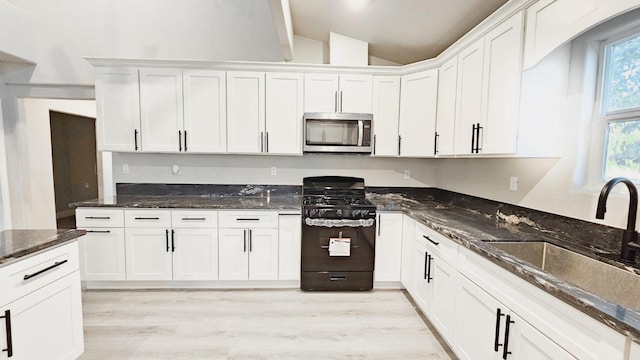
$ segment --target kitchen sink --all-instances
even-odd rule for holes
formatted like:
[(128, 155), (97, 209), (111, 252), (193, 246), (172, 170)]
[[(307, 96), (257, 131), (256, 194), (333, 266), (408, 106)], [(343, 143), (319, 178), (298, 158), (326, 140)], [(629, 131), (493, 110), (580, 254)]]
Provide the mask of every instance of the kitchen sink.
[(640, 310), (640, 276), (616, 267), (549, 243), (543, 242), (491, 242), (490, 244), (519, 259), (527, 262), (565, 281), (581, 288), (604, 299), (630, 309)]

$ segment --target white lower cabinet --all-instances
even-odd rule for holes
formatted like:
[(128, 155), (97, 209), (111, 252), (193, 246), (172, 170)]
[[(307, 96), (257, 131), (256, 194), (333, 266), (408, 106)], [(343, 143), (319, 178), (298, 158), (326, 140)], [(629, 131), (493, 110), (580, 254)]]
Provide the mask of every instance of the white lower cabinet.
[(633, 342), (631, 345), (630, 354), (629, 359), (634, 360), (640, 360), (640, 344)]
[(218, 280), (218, 254), (217, 211), (203, 210), (139, 210), (125, 210), (125, 222), (127, 226), (125, 230), (126, 264), (126, 280)]
[(78, 250), (77, 243), (73, 243), (59, 247), (0, 268), (0, 350), (0, 359), (64, 359), (76, 359), (84, 352), (80, 274), (78, 264)]
[(439, 257), (434, 255), (430, 261), (431, 281), (430, 279), (431, 291), (431, 298), (429, 303), (430, 311), (430, 320), (440, 333), (444, 339), (450, 342), (453, 336), (454, 326), (454, 317), (456, 309), (455, 299), (458, 276), (457, 271), (445, 261)]
[(577, 359), (506, 307), (501, 303), (468, 279), (461, 277), (459, 284), (457, 296), (457, 308), (455, 320), (455, 335), (454, 339), (457, 355), (462, 359), (555, 359)]
[(415, 221), (410, 217), (404, 214), (402, 222), (402, 239), (401, 272), (401, 282), (405, 289), (411, 294), (413, 294), (413, 258), (414, 236), (414, 231)]
[(219, 229), (219, 280), (274, 280), (278, 279), (278, 233), (277, 229)]
[(79, 239), (80, 260), (81, 280), (112, 281), (126, 280), (125, 255), (125, 249), (124, 228), (86, 228), (87, 234)]
[(301, 269), (300, 261), (301, 257), (301, 215), (299, 214), (280, 214), (278, 218), (278, 251), (279, 255), (278, 264), (279, 268), (278, 275), (278, 280), (292, 280), (299, 281)]
[(401, 275), (402, 237), (403, 214), (399, 212), (378, 212), (377, 225), (376, 229), (375, 252), (374, 281), (399, 282)]

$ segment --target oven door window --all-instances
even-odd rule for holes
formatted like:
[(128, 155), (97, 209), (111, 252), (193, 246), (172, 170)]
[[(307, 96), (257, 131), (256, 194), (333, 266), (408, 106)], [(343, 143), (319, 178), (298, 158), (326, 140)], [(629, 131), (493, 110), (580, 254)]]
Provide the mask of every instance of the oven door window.
[(307, 119), (306, 124), (306, 141), (307, 145), (321, 145), (344, 146), (358, 146), (358, 121), (352, 120), (319, 120)]

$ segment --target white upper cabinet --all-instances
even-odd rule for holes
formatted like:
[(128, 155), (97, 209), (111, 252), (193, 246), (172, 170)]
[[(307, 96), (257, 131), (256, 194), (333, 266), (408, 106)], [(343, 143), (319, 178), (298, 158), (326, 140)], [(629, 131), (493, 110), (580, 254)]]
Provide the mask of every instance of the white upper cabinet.
[(476, 141), (475, 128), (479, 125), (482, 106), (482, 84), (484, 53), (484, 39), (480, 38), (462, 51), (458, 56), (458, 69), (455, 131), (456, 135), (454, 145), (456, 154), (471, 154), (476, 145)]
[(96, 131), (97, 137), (97, 150), (102, 151), (119, 151), (124, 152), (140, 150), (140, 113), (139, 80), (138, 68), (117, 68), (97, 67), (96, 72), (96, 88), (95, 86), (97, 113)]
[(373, 128), (374, 132), (373, 145), (373, 151), (372, 155), (379, 156), (398, 156), (398, 143), (400, 96), (400, 76), (374, 76), (373, 81)]
[(140, 69), (140, 93), (142, 144), (142, 150), (148, 152), (175, 152), (182, 151), (182, 136), (183, 118), (182, 69), (162, 69), (150, 68), (148, 69)]
[(227, 150), (231, 153), (259, 153), (263, 152), (265, 140), (265, 74), (262, 72), (227, 72)]
[(373, 79), (373, 75), (362, 75), (312, 74), (305, 74), (305, 102), (304, 106), (305, 112), (340, 112), (363, 113), (372, 113)]
[(438, 90), (438, 96), (437, 111), (435, 155), (454, 155), (455, 127), (457, 80), (457, 76), (458, 68), (457, 64), (458, 58), (454, 57), (440, 67)]
[(515, 153), (517, 149), (518, 112), (522, 57), (523, 17), (522, 13), (518, 13), (489, 32), (484, 38), (484, 66), (481, 129), (481, 153), (486, 154), (506, 154)]
[(302, 122), (304, 99), (304, 76), (300, 73), (266, 73), (266, 118), (264, 146), (263, 152), (277, 154), (302, 154)]
[(182, 147), (184, 151), (194, 153), (221, 153), (226, 152), (227, 131), (226, 126), (226, 75), (224, 71), (202, 70), (183, 70), (184, 110), (183, 142)]
[(426, 157), (433, 156), (434, 150), (434, 144), (436, 115), (438, 80), (438, 69), (432, 69), (408, 75), (402, 77), (401, 83), (402, 93), (401, 101), (399, 131), (400, 137), (399, 152), (401, 156), (416, 157)]

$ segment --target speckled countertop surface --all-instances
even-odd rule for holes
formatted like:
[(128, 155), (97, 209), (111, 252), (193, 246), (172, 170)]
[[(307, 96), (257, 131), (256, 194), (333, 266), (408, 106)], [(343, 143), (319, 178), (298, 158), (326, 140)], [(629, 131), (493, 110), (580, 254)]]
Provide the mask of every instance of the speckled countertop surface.
[[(391, 188), (368, 188), (367, 196), (377, 207), (378, 211), (402, 211), (417, 221), (441, 233), (474, 252), (479, 254), (523, 279), (562, 300), (621, 333), (631, 335), (635, 341), (640, 342), (640, 309), (628, 309), (592, 294), (543, 271), (532, 265), (508, 254), (491, 245), (491, 241), (546, 241), (639, 275), (640, 269), (622, 264), (614, 260), (619, 250), (621, 230), (592, 223), (437, 189)], [(283, 191), (280, 187), (258, 186), (212, 188), (183, 196), (184, 188), (151, 186), (143, 190), (144, 195), (123, 195), (113, 198), (70, 204), (74, 207), (172, 208), (246, 209), (301, 210), (301, 194), (292, 187)], [(119, 189), (119, 193), (128, 193)]]
[(69, 230), (8, 230), (0, 232), (0, 268), (42, 251), (66, 244), (67, 242), (72, 241), (86, 233), (84, 230), (78, 230), (73, 229)]

